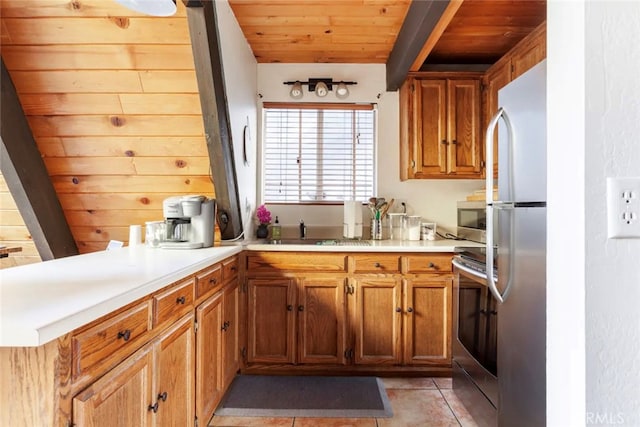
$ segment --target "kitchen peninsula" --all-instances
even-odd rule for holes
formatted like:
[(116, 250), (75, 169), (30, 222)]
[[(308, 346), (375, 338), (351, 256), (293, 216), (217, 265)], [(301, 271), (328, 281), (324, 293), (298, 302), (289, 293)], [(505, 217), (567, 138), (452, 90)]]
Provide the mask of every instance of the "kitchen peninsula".
[[(451, 255), (460, 242), (449, 240), (429, 242), (377, 242), (370, 246), (276, 245), (257, 243), (192, 250), (162, 250), (138, 246), (76, 256), (0, 271), (0, 367), (2, 371), (0, 425), (83, 425), (84, 419), (116, 413), (139, 420), (142, 426), (154, 417), (166, 424), (210, 418), (222, 394), (240, 368), (271, 369), (274, 362), (284, 370), (301, 369), (357, 371), (362, 369), (431, 366), (447, 369), (450, 362), (450, 330)], [(426, 327), (435, 318), (414, 316), (422, 310), (413, 304), (413, 296), (428, 304), (437, 317), (435, 341), (412, 329)], [(284, 360), (264, 358), (264, 337), (274, 338), (272, 344), (286, 343)], [(378, 299), (393, 314), (378, 318), (367, 305)], [(282, 285), (291, 299), (283, 301), (281, 317), (269, 306), (281, 295)], [(336, 315), (333, 333), (319, 334), (315, 326)], [(337, 298), (338, 303), (326, 310), (304, 305), (328, 301), (329, 294)], [(119, 411), (111, 410), (116, 395), (125, 396), (118, 404)], [(271, 320), (285, 318), (285, 330)], [(438, 343), (436, 347), (420, 345), (425, 342)], [(410, 336), (425, 337), (415, 342)], [(383, 352), (372, 351), (382, 345)]]

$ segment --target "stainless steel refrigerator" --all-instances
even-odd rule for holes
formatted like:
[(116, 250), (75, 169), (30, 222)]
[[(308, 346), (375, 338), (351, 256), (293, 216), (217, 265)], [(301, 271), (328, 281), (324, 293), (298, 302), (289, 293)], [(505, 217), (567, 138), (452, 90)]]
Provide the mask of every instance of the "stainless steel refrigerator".
[[(497, 375), (498, 379), (498, 426), (545, 426), (546, 420), (546, 186), (546, 61), (543, 61), (509, 84), (498, 92), (499, 110), (487, 129), (487, 269), (491, 271), (494, 261), (492, 249), (497, 242), (498, 279), (496, 284), (488, 274), (488, 284), (493, 295), (498, 301)], [(498, 128), (498, 200), (492, 201), (493, 175), (493, 133)], [(497, 214), (497, 236), (490, 230)]]

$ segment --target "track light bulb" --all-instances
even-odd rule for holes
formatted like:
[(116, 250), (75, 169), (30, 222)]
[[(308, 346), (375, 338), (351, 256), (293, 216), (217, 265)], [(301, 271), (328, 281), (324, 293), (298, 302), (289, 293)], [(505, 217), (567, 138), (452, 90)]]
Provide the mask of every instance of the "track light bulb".
[(337, 87), (336, 90), (336, 97), (340, 99), (344, 99), (348, 97), (349, 95), (349, 91), (346, 84), (344, 82), (340, 82)]
[(328, 93), (328, 89), (327, 84), (321, 81), (317, 83), (315, 88), (315, 92), (318, 97), (325, 97)]
[(290, 91), (290, 94), (291, 98), (296, 99), (301, 99), (303, 96), (303, 92), (301, 83), (297, 80), (293, 85)]

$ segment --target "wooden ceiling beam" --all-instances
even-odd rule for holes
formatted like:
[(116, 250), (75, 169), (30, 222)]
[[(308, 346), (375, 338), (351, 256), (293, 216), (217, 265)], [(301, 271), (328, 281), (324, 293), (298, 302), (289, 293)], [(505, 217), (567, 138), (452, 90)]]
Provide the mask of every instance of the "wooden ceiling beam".
[[(449, 8), (455, 8), (450, 3), (461, 3), (461, 0), (413, 0), (408, 10), (407, 14), (386, 64), (387, 91), (396, 91), (404, 81), (411, 68), (425, 49), (425, 45), (429, 40), (431, 35), (438, 27), (440, 22)], [(442, 32), (447, 27), (443, 24)]]
[(183, 0), (187, 10), (187, 16), (203, 118), (206, 142), (214, 185), (217, 208), (217, 217), (222, 239), (227, 240), (239, 237), (243, 230), (242, 218), (236, 174), (232, 136), (230, 126), (219, 34), (215, 6), (214, 2), (202, 0)]
[(463, 0), (451, 0), (432, 31), (410, 68), (409, 71), (419, 71), (426, 59), (433, 49), (436, 44), (439, 40), (463, 2)]
[(40, 257), (44, 261), (78, 254), (78, 249), (58, 198), (34, 139), (18, 97), (14, 84), (2, 58), (0, 81), (1, 85), (0, 94), (1, 113), (0, 118), (0, 168), (14, 200), (39, 253)]

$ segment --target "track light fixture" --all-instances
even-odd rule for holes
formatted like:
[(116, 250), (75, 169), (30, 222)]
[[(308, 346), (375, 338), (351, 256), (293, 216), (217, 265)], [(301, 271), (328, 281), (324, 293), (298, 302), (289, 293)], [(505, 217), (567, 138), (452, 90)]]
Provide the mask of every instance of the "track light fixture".
[(289, 81), (283, 82), (283, 84), (292, 86), (290, 93), (291, 98), (296, 99), (301, 99), (303, 95), (302, 85), (307, 85), (309, 92), (315, 92), (316, 96), (321, 97), (325, 97), (331, 90), (332, 92), (335, 84), (336, 87), (335, 93), (337, 98), (345, 100), (349, 95), (348, 85), (354, 85), (358, 83), (354, 81), (336, 81), (334, 82), (332, 78), (309, 78), (308, 81)]
[(143, 14), (154, 16), (160, 16), (165, 17), (174, 15), (177, 9), (176, 0), (113, 0), (116, 2), (127, 8)]

